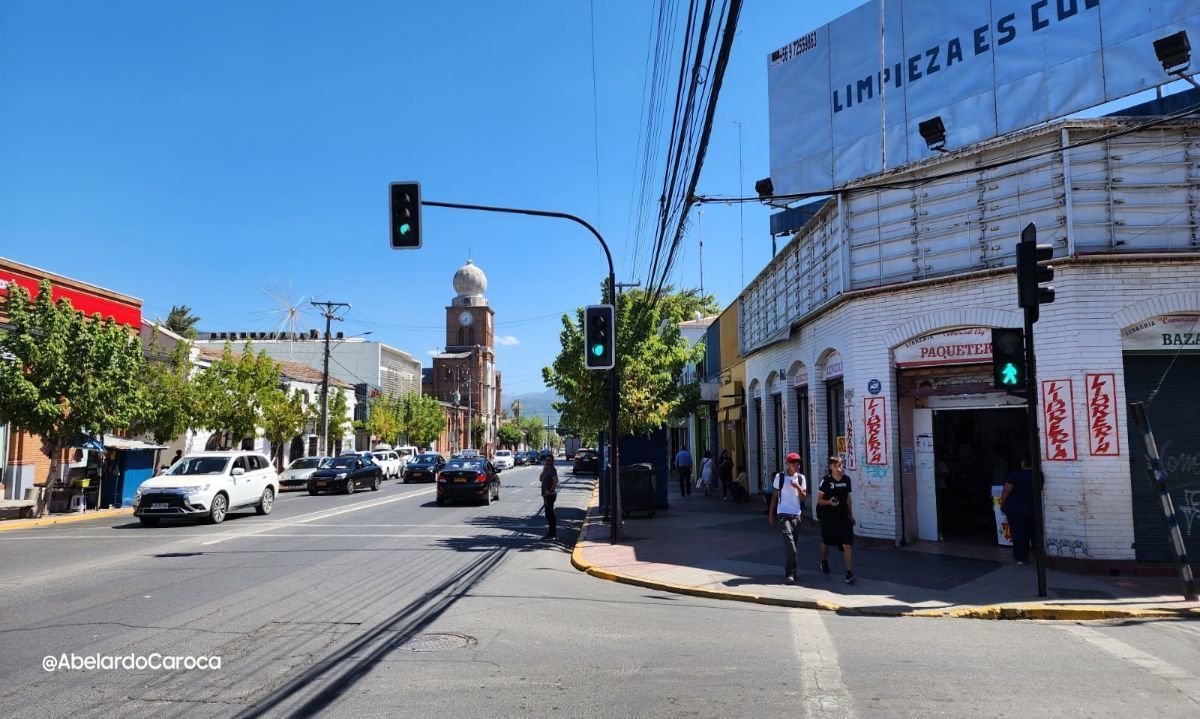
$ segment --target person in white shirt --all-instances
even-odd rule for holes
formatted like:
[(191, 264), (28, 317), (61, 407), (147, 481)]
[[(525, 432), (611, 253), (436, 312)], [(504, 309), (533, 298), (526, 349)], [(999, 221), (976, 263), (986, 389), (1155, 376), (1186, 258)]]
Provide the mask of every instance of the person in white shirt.
[(797, 563), (797, 548), (803, 500), (807, 497), (807, 482), (805, 476), (800, 473), (801, 456), (797, 453), (791, 453), (786, 457), (787, 471), (776, 474), (772, 482), (773, 491), (768, 514), (768, 523), (773, 526), (777, 517), (779, 518), (784, 542), (785, 554), (785, 572), (786, 582), (790, 584), (794, 583)]

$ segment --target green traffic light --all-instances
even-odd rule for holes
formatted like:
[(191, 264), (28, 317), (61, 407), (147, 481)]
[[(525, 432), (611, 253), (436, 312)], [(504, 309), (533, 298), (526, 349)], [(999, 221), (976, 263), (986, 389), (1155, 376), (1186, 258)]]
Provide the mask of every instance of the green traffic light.
[(1013, 363), (1009, 362), (1003, 367), (1001, 380), (1003, 385), (1018, 385), (1018, 369)]
[(410, 232), (411, 228), (408, 223), (400, 224), (399, 230), (401, 235), (406, 235)]
[(592, 351), (595, 356), (599, 357), (604, 354), (605, 349), (603, 344), (597, 343), (592, 346)]

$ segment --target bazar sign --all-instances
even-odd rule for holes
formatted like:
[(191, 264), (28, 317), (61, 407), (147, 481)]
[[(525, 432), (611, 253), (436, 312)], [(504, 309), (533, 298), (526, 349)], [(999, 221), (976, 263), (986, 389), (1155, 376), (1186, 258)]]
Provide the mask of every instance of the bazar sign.
[(1155, 87), (1168, 79), (1154, 53), (1153, 40), (1181, 30), (1189, 31), (1193, 44), (1200, 35), (1200, 3), (1186, 0), (872, 0), (768, 55), (770, 174), (776, 194), (818, 192), (936, 155), (919, 134), (918, 123), (938, 116), (943, 120), (949, 148), (963, 147)]
[(1154, 317), (1125, 329), (1122, 333), (1122, 346), (1125, 351), (1138, 352), (1200, 352), (1200, 314), (1180, 314)]
[(1085, 387), (1089, 437), (1089, 454), (1096, 456), (1119, 456), (1120, 452), (1119, 435), (1117, 431), (1115, 375), (1110, 372), (1100, 374), (1085, 374), (1084, 388)]
[(894, 350), (896, 367), (914, 367), (969, 364), (990, 362), (992, 358), (991, 329), (982, 327), (973, 327), (936, 333), (915, 339), (901, 345)]
[(1043, 430), (1045, 445), (1045, 457), (1047, 461), (1073, 461), (1077, 459), (1073, 410), (1072, 380), (1046, 380), (1041, 383), (1042, 389)]

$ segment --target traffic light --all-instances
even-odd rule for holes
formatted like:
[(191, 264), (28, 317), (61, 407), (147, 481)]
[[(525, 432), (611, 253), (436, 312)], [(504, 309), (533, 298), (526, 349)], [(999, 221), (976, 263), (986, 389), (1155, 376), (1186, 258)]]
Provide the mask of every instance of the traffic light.
[(593, 305), (585, 307), (584, 326), (584, 343), (585, 365), (587, 369), (600, 370), (612, 369), (615, 364), (615, 324), (614, 309), (612, 305)]
[(1036, 244), (1036, 227), (1031, 223), (1022, 230), (1021, 240), (1017, 248), (1017, 269), (1019, 306), (1031, 312), (1033, 321), (1037, 322), (1039, 305), (1053, 303), (1055, 296), (1054, 287), (1042, 285), (1053, 280), (1054, 271), (1052, 266), (1037, 264), (1042, 261), (1051, 259), (1053, 255), (1053, 246), (1048, 244)]
[(996, 389), (1012, 391), (1019, 391), (1025, 388), (1027, 370), (1024, 352), (1024, 331), (1019, 328), (992, 328), (993, 383)]
[(420, 184), (416, 182), (398, 182), (389, 184), (390, 214), (390, 243), (392, 249), (419, 249), (421, 245)]

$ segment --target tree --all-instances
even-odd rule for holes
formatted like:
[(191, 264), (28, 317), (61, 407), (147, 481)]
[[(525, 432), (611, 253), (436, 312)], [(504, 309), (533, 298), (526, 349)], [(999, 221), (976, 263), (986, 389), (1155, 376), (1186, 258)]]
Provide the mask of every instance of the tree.
[(544, 432), (545, 432), (542, 419), (536, 416), (527, 416), (518, 421), (518, 425), (524, 434), (529, 447), (534, 448), (541, 448), (543, 445)]
[(261, 417), (260, 421), (264, 436), (270, 443), (272, 460), (278, 469), (282, 469), (283, 446), (293, 437), (301, 432), (313, 415), (311, 408), (305, 406), (304, 398), (297, 392), (290, 393), (284, 389), (277, 387), (263, 393), (260, 399), (261, 409)]
[[(618, 405), (618, 432), (623, 435), (649, 435), (670, 420), (692, 411), (699, 400), (699, 385), (679, 382), (685, 367), (703, 358), (703, 344), (692, 347), (680, 333), (679, 323), (692, 318), (698, 312), (705, 316), (714, 314), (718, 308), (714, 297), (692, 290), (676, 293), (668, 286), (653, 304), (645, 290), (632, 290), (619, 296), (616, 310), (617, 350), (620, 366), (620, 393)], [(584, 364), (582, 327), (584, 310), (577, 308), (574, 321), (565, 314), (562, 319), (561, 343), (563, 348), (551, 366), (543, 369), (544, 384), (556, 390), (564, 401), (553, 404), (562, 414), (560, 422), (586, 433), (608, 430), (608, 373), (586, 369)]]
[(480, 418), (476, 417), (471, 421), (470, 434), (473, 446), (481, 449), (485, 442), (487, 426), (485, 422)]
[(43, 280), (31, 305), (29, 293), (19, 285), (10, 283), (4, 305), (12, 329), (0, 335), (0, 404), (7, 420), (18, 430), (41, 436), (52, 453), (46, 488), (40, 493), (35, 514), (40, 517), (47, 507), (50, 487), (59, 473), (61, 453), (82, 435), (128, 429), (140, 414), (143, 398), (139, 388), (145, 363), (139, 339), (110, 318), (102, 320), (97, 314), (88, 319), (64, 298), (55, 304), (50, 283)]
[(352, 424), (348, 417), (349, 408), (345, 390), (331, 384), (329, 388), (328, 401), (328, 444), (325, 449), (326, 455), (332, 455), (338, 441), (344, 439), (346, 433), (352, 428)]
[(420, 448), (427, 448), (436, 442), (446, 427), (446, 417), (438, 401), (432, 397), (413, 392), (404, 398), (403, 431), (411, 444)]
[(524, 438), (524, 434), (518, 425), (512, 421), (499, 426), (497, 433), (497, 440), (503, 446), (514, 450)]
[(364, 428), (369, 435), (379, 437), (381, 441), (394, 444), (404, 432), (404, 398), (394, 398), (384, 395), (378, 395), (370, 399), (368, 416)]
[(194, 338), (196, 330), (195, 326), (201, 319), (192, 313), (192, 309), (186, 305), (173, 305), (164, 324), (167, 329), (183, 337)]
[(151, 345), (140, 390), (143, 398), (131, 429), (138, 434), (150, 435), (156, 443), (162, 444), (174, 440), (196, 426), (199, 409), (197, 402), (197, 384), (194, 377), (191, 353), (193, 348), (189, 342), (177, 342), (170, 351), (164, 350), (158, 342), (158, 334), (156, 329), (151, 339)]
[(263, 402), (269, 393), (278, 389), (280, 382), (280, 368), (264, 351), (255, 356), (251, 342), (247, 342), (241, 355), (234, 355), (231, 346), (227, 341), (222, 354), (200, 377), (197, 383), (198, 407), (197, 425), (218, 434), (220, 446), (225, 449), (255, 435), (259, 426)]

